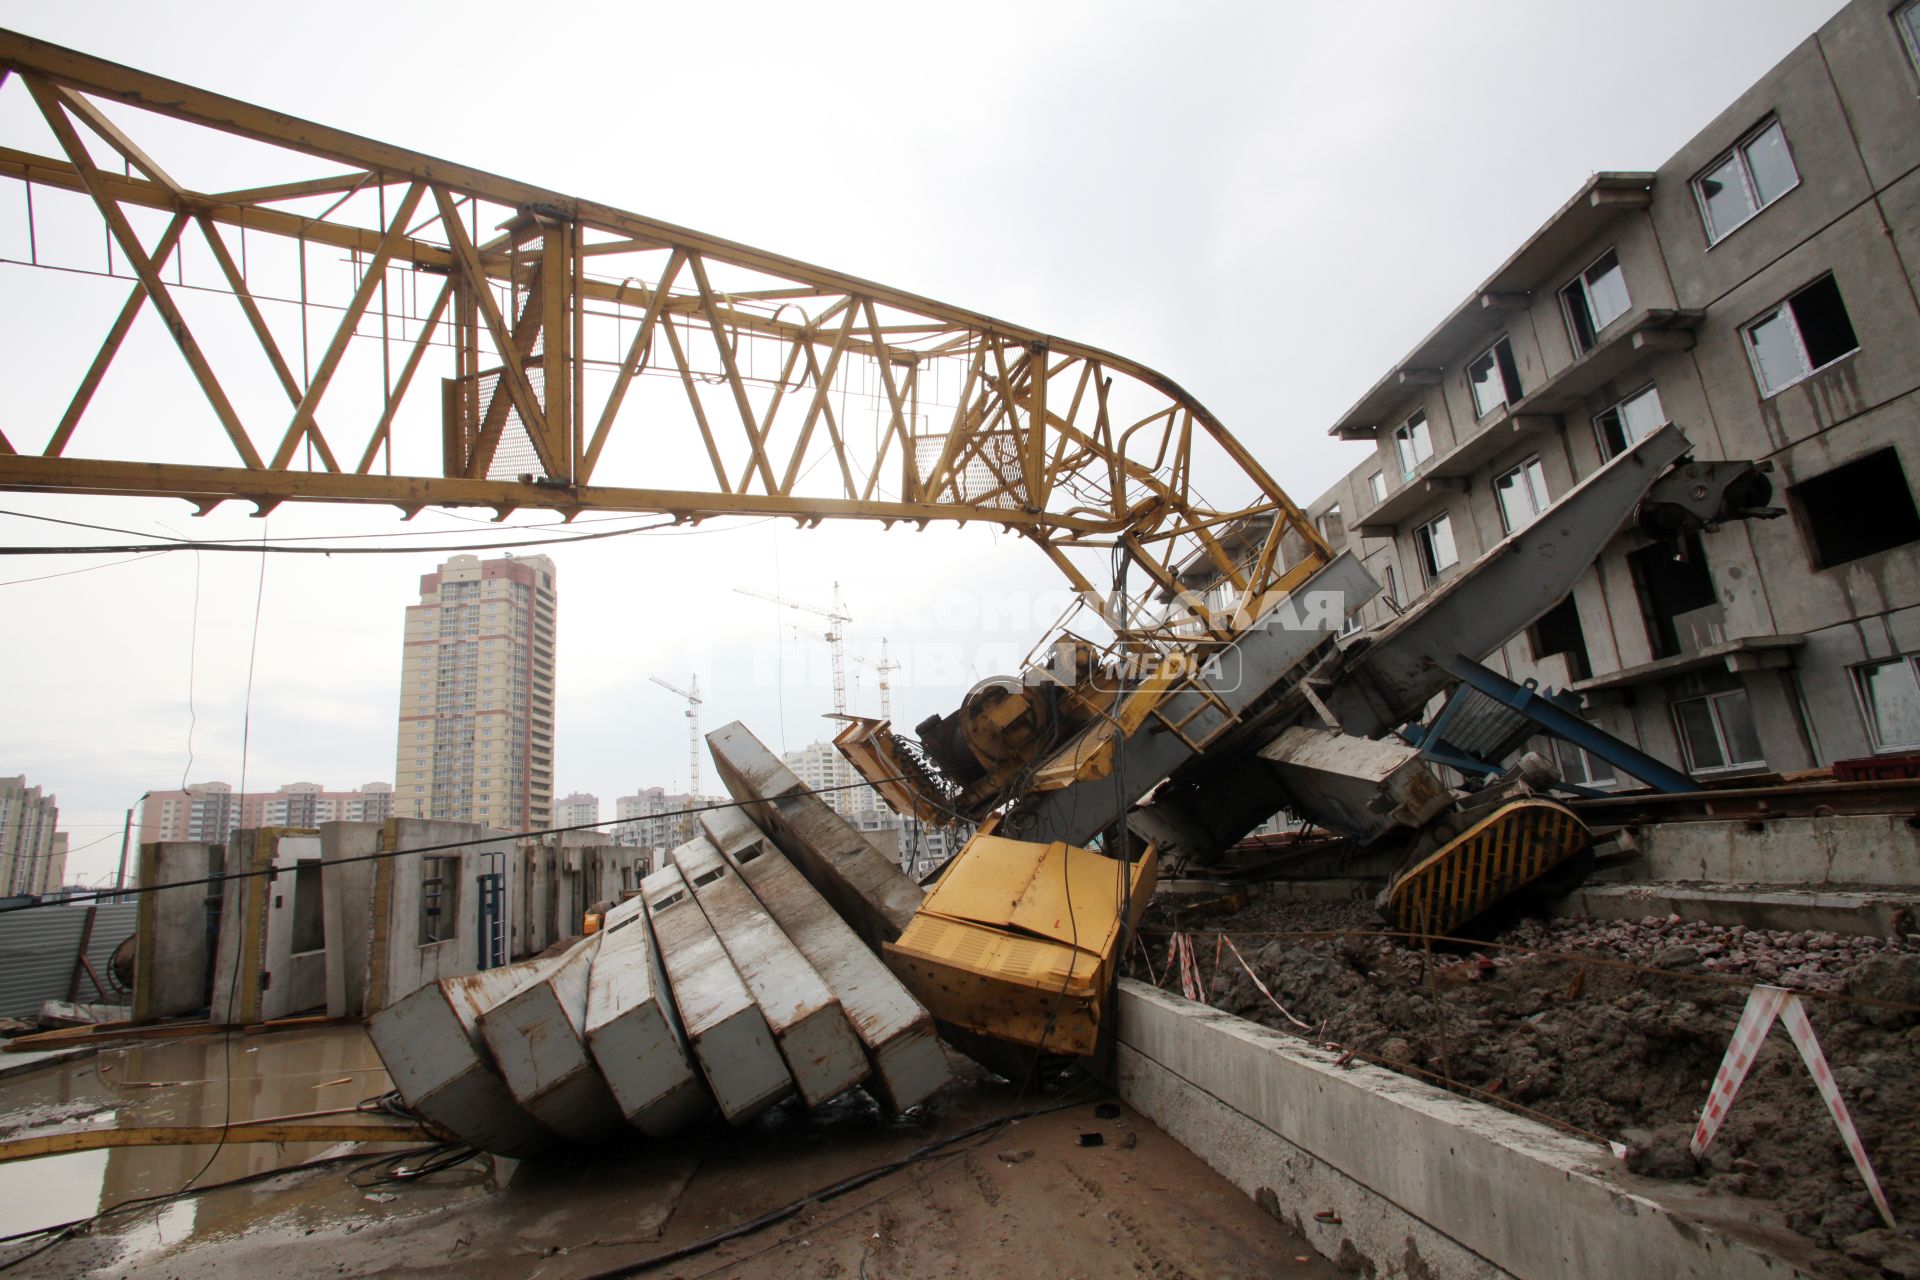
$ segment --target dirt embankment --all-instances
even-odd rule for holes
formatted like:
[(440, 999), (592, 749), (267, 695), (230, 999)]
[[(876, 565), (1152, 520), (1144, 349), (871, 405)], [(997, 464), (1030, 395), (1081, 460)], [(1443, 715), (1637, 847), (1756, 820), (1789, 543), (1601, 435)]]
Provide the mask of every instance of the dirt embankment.
[[(1489, 947), (1425, 952), (1388, 937), (1283, 937), (1309, 931), (1372, 931), (1382, 926), (1366, 904), (1261, 900), (1233, 916), (1197, 917), (1156, 902), (1145, 924), (1161, 985), (1178, 991), (1179, 976), (1167, 973), (1168, 929), (1189, 930), (1210, 1003), (1264, 1024), (1346, 1047), (1413, 1073), (1457, 1082), (1602, 1139), (1626, 1143), (1632, 1170), (1773, 1203), (1790, 1227), (1831, 1251), (1831, 1274), (1920, 1276), (1920, 1226), (1886, 1231), (1797, 1053), (1782, 1030), (1772, 1031), (1713, 1146), (1696, 1163), (1687, 1146), (1752, 982), (1920, 1005), (1920, 948), (1871, 938), (1749, 930), (1654, 919), (1635, 922), (1528, 920), (1495, 937)], [(1810, 1018), (1899, 1222), (1920, 1216), (1920, 1012), (1810, 995)], [(1225, 932), (1286, 1011), (1313, 1028), (1300, 1032), (1257, 988), (1214, 933)]]

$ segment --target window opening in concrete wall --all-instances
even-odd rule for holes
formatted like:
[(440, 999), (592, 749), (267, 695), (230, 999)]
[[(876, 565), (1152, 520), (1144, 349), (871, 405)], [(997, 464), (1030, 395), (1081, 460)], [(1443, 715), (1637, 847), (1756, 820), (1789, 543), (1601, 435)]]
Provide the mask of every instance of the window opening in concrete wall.
[(1433, 450), (1430, 431), (1426, 415), (1423, 411), (1415, 414), (1395, 432), (1395, 442), (1404, 476), (1411, 477), (1420, 464), (1432, 456)]
[(1333, 547), (1337, 549), (1345, 544), (1345, 528), (1341, 508), (1336, 504), (1318, 518), (1317, 525), (1322, 537)]
[(1560, 291), (1563, 310), (1576, 353), (1583, 354), (1591, 350), (1599, 333), (1629, 309), (1630, 301), (1617, 253), (1612, 248)]
[(1920, 515), (1896, 450), (1888, 447), (1790, 487), (1788, 491), (1814, 554), (1816, 568), (1829, 568), (1920, 540)]
[(1858, 341), (1836, 283), (1829, 274), (1817, 280), (1745, 326), (1743, 336), (1763, 397), (1771, 396), (1858, 350)]
[(299, 859), (296, 864), (293, 880), (294, 898), (291, 950), (295, 955), (324, 950), (324, 907), (322, 891), (322, 865), (319, 859)]
[(1494, 480), (1494, 488), (1504, 531), (1511, 533), (1529, 526), (1550, 504), (1543, 467), (1539, 457), (1535, 455)]
[(1628, 396), (1595, 417), (1594, 422), (1603, 456), (1609, 458), (1616, 456), (1666, 424), (1667, 419), (1656, 388), (1651, 384)]
[(1368, 492), (1372, 503), (1376, 505), (1385, 500), (1387, 490), (1383, 471), (1375, 471), (1368, 476), (1367, 483)]
[(1893, 661), (1874, 663), (1853, 668), (1854, 684), (1875, 751), (1911, 750), (1920, 747), (1920, 655), (1908, 655)]
[(1717, 605), (1717, 597), (1705, 554), (1697, 535), (1689, 533), (1682, 544), (1682, 554), (1676, 555), (1674, 548), (1667, 543), (1656, 543), (1629, 554), (1628, 558), (1654, 658), (1672, 657), (1687, 651), (1679, 618)]
[(1909, 57), (1917, 73), (1920, 73), (1920, 0), (1910, 0), (1895, 11), (1893, 18), (1899, 31)]
[(1574, 681), (1589, 679), (1592, 673), (1588, 651), (1574, 598), (1570, 594), (1540, 617), (1527, 631), (1535, 662), (1557, 654), (1566, 654), (1569, 674)]
[(419, 859), (419, 902), (418, 945), (427, 946), (452, 939), (457, 935), (460, 892), (459, 871), (461, 858), (457, 855), (422, 855)]
[(1581, 747), (1561, 739), (1553, 739), (1553, 752), (1563, 780), (1571, 784), (1592, 787), (1605, 787), (1613, 785), (1617, 779), (1612, 766), (1599, 757), (1591, 755)]
[(1711, 163), (1693, 184), (1710, 244), (1718, 241), (1798, 184), (1799, 177), (1780, 121), (1770, 118), (1740, 140), (1734, 147)]
[(1673, 712), (1688, 770), (1695, 773), (1762, 764), (1764, 760), (1745, 690), (1734, 690), (1674, 702)]
[(1518, 401), (1522, 394), (1519, 376), (1509, 340), (1504, 337), (1468, 364), (1466, 374), (1478, 418), (1484, 418), (1503, 405)]
[(1444, 571), (1457, 563), (1458, 557), (1449, 514), (1442, 514), (1433, 520), (1416, 528), (1414, 538), (1425, 580), (1430, 584)]

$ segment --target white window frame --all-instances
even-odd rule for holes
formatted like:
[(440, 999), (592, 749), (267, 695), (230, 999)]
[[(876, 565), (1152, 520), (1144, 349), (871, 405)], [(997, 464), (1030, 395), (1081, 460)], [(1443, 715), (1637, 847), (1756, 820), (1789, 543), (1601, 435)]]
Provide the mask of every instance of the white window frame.
[[(1857, 354), (1860, 349), (1858, 329), (1854, 328), (1855, 346), (1820, 365), (1814, 365), (1792, 305), (1793, 301), (1823, 281), (1834, 279), (1833, 274), (1828, 272), (1803, 285), (1740, 327), (1742, 340), (1761, 399), (1769, 399)], [(1752, 331), (1776, 317), (1784, 317), (1803, 366), (1801, 373), (1776, 386), (1769, 385), (1761, 365)], [(1849, 327), (1853, 327), (1850, 312), (1847, 316)], [(1845, 300), (1843, 294), (1839, 299), (1844, 310)], [(1835, 290), (1838, 295), (1838, 284), (1834, 280)]]
[[(1431, 585), (1449, 570), (1460, 563), (1458, 544), (1451, 526), (1451, 513), (1443, 511), (1413, 530), (1416, 558), (1426, 584)], [(1438, 548), (1433, 539), (1433, 532), (1442, 524), (1446, 524), (1446, 540), (1451, 558), (1444, 563), (1440, 562)]]
[(1592, 422), (1599, 451), (1603, 459), (1611, 459), (1619, 454), (1612, 451), (1600, 421), (1611, 413), (1621, 421), (1624, 446), (1619, 452), (1630, 450), (1639, 441), (1626, 439), (1624, 410), (1629, 405), (1651, 393), (1661, 405), (1661, 421), (1646, 434), (1650, 434), (1671, 422), (1663, 403), (1659, 401), (1657, 383), (1651, 382), (1623, 397), (1594, 416)]
[[(1764, 751), (1757, 759), (1735, 761), (1719, 707), (1722, 701), (1737, 697), (1747, 702), (1748, 716), (1752, 722), (1752, 703), (1744, 689), (1736, 689), (1676, 700), (1670, 706), (1674, 728), (1688, 772), (1693, 774), (1718, 773), (1746, 770), (1765, 765)], [(1705, 702), (1723, 763), (1715, 766), (1699, 766), (1694, 763), (1692, 747), (1680, 717), (1680, 707), (1691, 702)], [(1756, 738), (1759, 729), (1755, 723)]]
[[(1503, 407), (1509, 407), (1523, 397), (1524, 391), (1518, 384), (1517, 358), (1513, 354), (1510, 335), (1503, 335), (1477, 354), (1463, 366), (1470, 401), (1474, 408), (1477, 421), (1483, 421), (1493, 416)], [(1484, 407), (1480, 404), (1471, 372), (1472, 367), (1488, 357), (1492, 357), (1494, 373), (1499, 380), (1501, 400)], [(1512, 366), (1514, 378), (1510, 384), (1507, 377), (1507, 365)], [(1502, 363), (1499, 353), (1504, 346), (1507, 354), (1506, 363)]]
[[(1916, 682), (1920, 686), (1920, 654), (1906, 654), (1901, 657), (1859, 664), (1848, 669), (1858, 707), (1872, 747), (1876, 754), (1913, 752), (1920, 749), (1920, 739), (1910, 742), (1888, 742), (1883, 740), (1865, 680), (1867, 673), (1878, 668), (1905, 663)], [(1915, 8), (1920, 10), (1920, 0), (1915, 0)]]
[[(1434, 456), (1431, 425), (1424, 409), (1413, 414), (1394, 431), (1396, 458), (1403, 470), (1403, 478), (1409, 478), (1416, 474), (1420, 466)], [(1416, 441), (1414, 431), (1416, 427), (1423, 429), (1424, 453), (1420, 452), (1421, 444)], [(1409, 467), (1409, 457), (1412, 453), (1420, 455), (1413, 458)]]
[[(1624, 270), (1616, 246), (1610, 246), (1572, 280), (1562, 287), (1559, 293), (1564, 318), (1576, 358), (1598, 347), (1602, 332), (1632, 311), (1631, 291), (1627, 289)], [(1594, 312), (1591, 278), (1595, 267), (1609, 257), (1614, 259), (1614, 270), (1620, 274), (1622, 291), (1626, 296), (1626, 306), (1603, 323)], [(1583, 347), (1574, 312), (1575, 305), (1581, 308), (1591, 335), (1591, 342)], [(1579, 297), (1570, 296), (1577, 286)]]
[[(1367, 490), (1373, 505), (1377, 506), (1384, 501), (1387, 495), (1387, 488), (1384, 469), (1372, 472), (1367, 478)], [(1916, 0), (1916, 4), (1920, 4), (1920, 0)]]
[[(1540, 456), (1536, 454), (1529, 457), (1496, 478), (1493, 488), (1496, 504), (1504, 531), (1509, 534), (1527, 527), (1541, 516), (1552, 504)], [(1506, 503), (1500, 498), (1502, 482), (1517, 477), (1534, 508), (1531, 516), (1519, 524), (1511, 522)]]
[[(1777, 115), (1769, 115), (1726, 150), (1720, 153), (1700, 169), (1690, 184), (1710, 247), (1721, 242), (1735, 231), (1751, 222), (1760, 212), (1800, 185), (1802, 181), (1790, 139)], [(1746, 150), (1770, 129), (1779, 128), (1789, 161), (1794, 171), (1794, 181), (1768, 201), (1761, 202)], [(1708, 176), (1730, 159), (1737, 159), (1736, 169), (1752, 208), (1738, 223), (1716, 231), (1702, 185)]]
[(1890, 14), (1916, 73), (1920, 75), (1920, 0), (1910, 0), (1905, 4), (1898, 7)]

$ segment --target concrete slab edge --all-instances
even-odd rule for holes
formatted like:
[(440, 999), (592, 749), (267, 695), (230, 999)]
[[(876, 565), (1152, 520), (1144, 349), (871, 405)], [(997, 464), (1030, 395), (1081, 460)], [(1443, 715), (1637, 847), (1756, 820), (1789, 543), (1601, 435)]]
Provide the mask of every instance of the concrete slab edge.
[(1803, 1272), (1767, 1246), (1674, 1210), (1647, 1195), (1663, 1185), (1611, 1172), (1606, 1148), (1364, 1063), (1341, 1069), (1336, 1053), (1130, 980), (1122, 982), (1119, 1005), (1119, 1084), (1124, 1098), (1284, 1220), (1299, 1222), (1311, 1242), (1335, 1262), (1372, 1265), (1375, 1276), (1610, 1278), (1627, 1275), (1710, 1278), (1801, 1276)]
[(1678, 884), (1639, 883), (1610, 885), (1590, 884), (1550, 904), (1554, 915), (1605, 920), (1637, 920), (1647, 917), (1676, 915), (1691, 922), (1793, 932), (1816, 931), (1886, 938), (1913, 931), (1915, 921), (1920, 919), (1920, 895), (1910, 891), (1815, 891), (1761, 888), (1739, 889)]

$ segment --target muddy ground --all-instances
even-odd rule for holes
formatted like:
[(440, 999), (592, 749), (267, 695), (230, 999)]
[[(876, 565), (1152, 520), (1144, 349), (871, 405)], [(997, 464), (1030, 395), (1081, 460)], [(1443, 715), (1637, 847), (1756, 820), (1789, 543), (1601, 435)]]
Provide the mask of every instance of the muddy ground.
[[(1348, 1048), (1408, 1073), (1464, 1085), (1599, 1139), (1625, 1143), (1631, 1171), (1694, 1183), (1761, 1202), (1826, 1251), (1826, 1274), (1920, 1276), (1920, 1227), (1885, 1230), (1800, 1058), (1782, 1028), (1773, 1029), (1712, 1147), (1696, 1163), (1687, 1145), (1753, 981), (1805, 990), (1811, 1020), (1897, 1218), (1903, 1225), (1920, 1217), (1920, 1012), (1848, 1000), (1847, 994), (1920, 1005), (1920, 939), (1893, 941), (1818, 933), (1776, 933), (1651, 919), (1635, 922), (1529, 919), (1492, 936), (1495, 946), (1424, 953), (1398, 940), (1374, 936), (1300, 937), (1296, 931), (1377, 931), (1383, 926), (1368, 904), (1258, 898), (1232, 915), (1211, 914), (1157, 901), (1145, 922), (1154, 969), (1166, 990), (1180, 990), (1167, 965), (1168, 929), (1189, 930), (1209, 1003), (1270, 1026)], [(1229, 936), (1281, 1006), (1312, 1028), (1301, 1032), (1261, 993), (1215, 933)]]
[[(632, 1135), (603, 1151), (532, 1161), (479, 1159), (418, 1182), (376, 1181), (354, 1160), (215, 1191), (196, 1199), (168, 1198), (205, 1166), (207, 1184), (334, 1153), (317, 1145), (232, 1144), (209, 1165), (206, 1147), (127, 1147), (0, 1164), (0, 1237), (149, 1194), (160, 1198), (24, 1260), (11, 1275), (312, 1280), (354, 1276), (576, 1279), (626, 1269), (714, 1238), (777, 1208), (986, 1123), (1041, 1107), (1060, 1108), (986, 1129), (921, 1160), (740, 1237), (641, 1270), (646, 1277), (819, 1277), (823, 1280), (988, 1280), (1004, 1276), (1339, 1280), (1359, 1273), (1315, 1255), (1303, 1237), (1078, 1071), (1051, 1074), (1023, 1090), (956, 1060), (958, 1079), (905, 1117), (889, 1117), (857, 1089), (814, 1113), (786, 1104), (739, 1130), (715, 1121), (664, 1144)], [(132, 1126), (219, 1119), (230, 1100), (238, 1115), (282, 1114), (383, 1092), (387, 1083), (361, 1027), (338, 1027), (127, 1046), (0, 1081), (0, 1131), (35, 1132), (106, 1122)], [(41, 1242), (0, 1243), (0, 1270)], [(230, 1094), (223, 1082), (229, 1062), (238, 1080)]]

